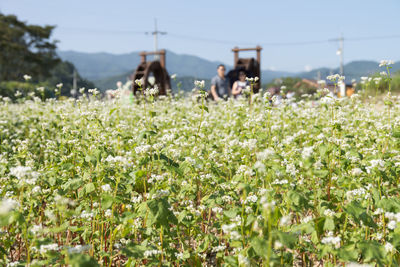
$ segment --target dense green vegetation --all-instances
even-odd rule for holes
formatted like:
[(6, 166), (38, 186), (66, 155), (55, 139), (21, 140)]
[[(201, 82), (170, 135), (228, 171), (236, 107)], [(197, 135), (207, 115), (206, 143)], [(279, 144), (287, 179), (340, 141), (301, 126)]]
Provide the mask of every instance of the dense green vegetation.
[[(30, 25), (19, 20), (16, 16), (9, 15), (0, 14), (0, 96), (7, 97), (14, 100), (20, 94), (26, 96), (31, 93), (45, 97), (54, 97), (56, 85), (62, 83), (61, 91), (61, 95), (70, 96), (70, 91), (72, 87), (73, 73), (75, 68), (72, 63), (65, 61), (61, 61), (56, 54), (56, 42), (51, 40), (51, 36), (54, 26), (46, 26)], [(82, 78), (77, 73), (77, 84), (78, 88), (82, 87), (89, 88), (94, 88), (94, 84)], [(30, 83), (24, 83), (24, 76)], [(44, 93), (38, 91), (38, 87), (40, 91), (44, 90)]]
[(374, 101), (362, 102), (361, 94), (345, 99), (331, 98), (323, 91), (318, 92), (314, 101), (303, 99), (295, 104), (285, 100), (278, 102), (267, 93), (253, 96), (253, 101), (232, 99), (217, 103), (204, 101), (205, 94), (200, 90), (199, 99), (163, 97), (155, 101), (153, 89), (149, 89), (143, 98), (136, 98), (131, 102), (120, 99), (104, 102), (94, 95), (64, 101), (35, 99), (16, 104), (0, 101), (0, 177), (0, 228), (0, 263), (12, 266), (26, 265), (35, 266), (67, 264), (75, 266), (143, 266), (199, 266), (203, 265), (250, 266), (313, 266), (318, 263), (329, 266), (353, 263), (373, 264), (379, 266), (398, 265), (400, 261), (400, 207), (398, 186), (400, 174), (400, 122), (399, 118), (400, 104), (397, 97), (387, 96), (384, 103)]

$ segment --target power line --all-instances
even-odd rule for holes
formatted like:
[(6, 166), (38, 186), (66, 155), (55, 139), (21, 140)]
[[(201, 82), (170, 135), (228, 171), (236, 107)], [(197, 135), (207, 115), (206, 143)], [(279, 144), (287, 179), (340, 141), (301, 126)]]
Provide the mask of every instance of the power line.
[(100, 33), (119, 34), (146, 34), (146, 31), (142, 31), (124, 30), (107, 29), (103, 29), (85, 28), (67, 27), (59, 27), (59, 28), (67, 30), (78, 31), (89, 33)]
[[(281, 42), (240, 42), (232, 40), (224, 40), (211, 38), (207, 38), (196, 36), (186, 35), (174, 33), (168, 33), (170, 37), (179, 39), (183, 39), (191, 41), (198, 41), (203, 42), (223, 44), (232, 45), (248, 45), (279, 46), (299, 46), (308, 45), (325, 44), (331, 42), (335, 42), (340, 41), (340, 38), (305, 41)], [(163, 35), (167, 34), (166, 32), (158, 31), (157, 29), (157, 25), (155, 25), (155, 31), (150, 32), (148, 31), (122, 30), (99, 29), (87, 28), (59, 27), (67, 30), (82, 31), (96, 33), (125, 34), (136, 34), (140, 35), (145, 34), (151, 34), (155, 36), (159, 35)], [(375, 40), (392, 39), (396, 39), (400, 38), (400, 34), (392, 34), (394, 35), (376, 36), (353, 37), (347, 38), (343, 38), (344, 41), (362, 41)]]
[(183, 39), (194, 41), (206, 42), (213, 43), (226, 44), (233, 45), (231, 44), (242, 45), (255, 45), (255, 43), (249, 43), (241, 42), (226, 40), (221, 40), (209, 38), (205, 38), (178, 34), (171, 33), (168, 35), (174, 38)]

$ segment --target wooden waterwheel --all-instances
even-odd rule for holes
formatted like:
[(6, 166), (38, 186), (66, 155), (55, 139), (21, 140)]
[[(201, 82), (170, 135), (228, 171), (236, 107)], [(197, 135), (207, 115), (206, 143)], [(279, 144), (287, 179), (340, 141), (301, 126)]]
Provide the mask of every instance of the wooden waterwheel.
[[(157, 87), (159, 92), (158, 91), (158, 95), (166, 95), (168, 89), (171, 89), (170, 78), (168, 73), (165, 67), (165, 58), (166, 50), (161, 50), (156, 52), (143, 52), (140, 54), (141, 58), (141, 62), (136, 69), (132, 77), (133, 81), (132, 90), (134, 95), (142, 93), (148, 88), (152, 88)], [(146, 55), (160, 55), (160, 60), (146, 61)], [(140, 86), (134, 82), (142, 78), (143, 83), (141, 86), (143, 92), (140, 92)]]
[[(259, 79), (254, 85), (253, 89), (254, 93), (258, 93), (258, 92), (261, 87), (261, 53), (262, 47), (258, 46), (254, 48), (240, 48), (236, 47), (231, 50), (234, 52), (234, 69), (230, 71), (227, 75), (228, 76), (232, 87), (233, 83), (238, 80), (240, 71), (244, 71), (247, 77), (251, 78), (258, 77)], [(257, 51), (257, 58), (239, 58), (239, 51)]]

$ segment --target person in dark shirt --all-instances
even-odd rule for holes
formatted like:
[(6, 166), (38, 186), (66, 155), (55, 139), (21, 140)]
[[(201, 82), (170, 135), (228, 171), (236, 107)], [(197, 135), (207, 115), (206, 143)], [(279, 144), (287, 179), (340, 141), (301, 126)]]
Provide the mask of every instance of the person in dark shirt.
[(217, 75), (211, 79), (211, 94), (214, 100), (217, 101), (226, 98), (231, 94), (230, 89), (229, 81), (227, 77), (225, 75), (225, 67), (223, 64), (219, 64), (217, 68)]

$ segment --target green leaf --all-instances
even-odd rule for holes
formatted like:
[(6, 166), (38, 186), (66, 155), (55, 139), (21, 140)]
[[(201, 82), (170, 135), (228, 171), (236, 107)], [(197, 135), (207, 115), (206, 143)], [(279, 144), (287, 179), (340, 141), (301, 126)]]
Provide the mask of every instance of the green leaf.
[(384, 210), (394, 212), (400, 212), (400, 200), (395, 198), (391, 198), (391, 199), (384, 198), (379, 201), (377, 206), (384, 209)]
[(237, 215), (237, 210), (235, 209), (231, 209), (223, 212), (225, 216), (226, 216), (231, 219), (235, 218)]
[(206, 111), (206, 112), (210, 112), (209, 111), (208, 107), (204, 105), (205, 106), (200, 106), (200, 109), (202, 109)]
[(179, 168), (179, 164), (164, 154), (162, 153), (158, 155), (154, 155), (154, 160), (158, 160), (162, 161), (163, 165), (169, 170), (172, 171), (177, 174), (181, 177), (183, 177), (183, 173), (181, 169)]
[(258, 256), (266, 258), (268, 251), (268, 241), (260, 237), (254, 237), (251, 242), (251, 245), (254, 250)]
[(324, 178), (328, 176), (329, 172), (328, 170), (314, 170), (313, 172), (317, 177)]
[(281, 243), (288, 248), (294, 248), (294, 246), (296, 243), (298, 239), (297, 236), (291, 233), (284, 232), (278, 231), (276, 231), (275, 234)]
[(203, 241), (199, 247), (198, 247), (197, 251), (198, 253), (202, 253), (206, 251), (209, 247), (212, 239), (208, 234), (204, 239), (204, 243)]
[(72, 254), (70, 255), (69, 256), (69, 262), (72, 267), (91, 267), (100, 266), (97, 261), (88, 255), (84, 254)]
[(385, 258), (385, 251), (384, 247), (377, 242), (375, 241), (363, 241), (359, 243), (358, 243), (357, 247), (361, 250), (361, 253), (364, 259), (368, 262), (372, 261), (376, 261), (378, 263), (382, 263), (382, 262)]
[(332, 218), (328, 217), (325, 220), (324, 224), (324, 228), (323, 226), (324, 230), (326, 230), (333, 231), (335, 228), (334, 220)]
[(296, 211), (300, 211), (303, 207), (304, 208), (308, 207), (308, 200), (300, 193), (293, 190), (292, 190), (287, 193), (287, 197), (288, 197), (290, 201), (296, 209)]
[(146, 130), (144, 131), (143, 131), (139, 134), (138, 138), (139, 140), (146, 139), (151, 136), (153, 136), (157, 134), (155, 131), (149, 130), (151, 131)]
[(231, 256), (226, 256), (222, 259), (224, 259), (224, 261), (227, 265), (228, 266), (236, 267), (239, 266), (238, 262), (237, 257)]
[(7, 251), (1, 246), (0, 247), (0, 255), (7, 255)]
[(324, 233), (324, 229), (325, 217), (320, 217), (316, 219), (315, 220), (315, 229), (318, 236), (319, 237)]
[(95, 187), (93, 183), (90, 183), (85, 185), (85, 190), (86, 194), (88, 194), (94, 191), (95, 189)]
[(393, 132), (392, 136), (396, 138), (400, 138), (400, 128), (396, 128)]
[(165, 197), (164, 198), (158, 199), (153, 199), (149, 201), (146, 202), (150, 212), (149, 213), (148, 221), (149, 225), (153, 224), (158, 227), (163, 226), (167, 228), (168, 228), (170, 224), (176, 224), (178, 221), (172, 211), (170, 211), (170, 205)]
[(112, 108), (111, 110), (110, 108), (109, 116), (110, 116), (118, 109), (116, 108)]
[(338, 252), (338, 257), (343, 261), (347, 261), (345, 262), (352, 261), (357, 261), (359, 253), (358, 249), (356, 249), (355, 244), (351, 244), (351, 245), (344, 246), (340, 248)]
[(354, 201), (350, 203), (344, 208), (346, 212), (350, 214), (354, 218), (356, 222), (362, 221), (364, 224), (365, 225), (373, 228), (377, 228), (377, 226), (375, 222), (373, 220), (366, 212), (366, 208), (364, 208), (356, 201)]

